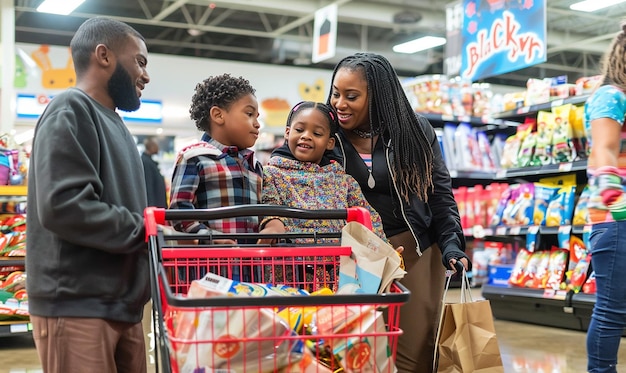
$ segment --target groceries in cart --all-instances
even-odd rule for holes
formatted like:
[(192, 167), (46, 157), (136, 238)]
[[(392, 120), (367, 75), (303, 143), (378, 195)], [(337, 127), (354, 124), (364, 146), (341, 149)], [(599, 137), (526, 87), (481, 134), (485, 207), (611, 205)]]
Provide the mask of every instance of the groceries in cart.
[[(174, 345), (176, 360), (182, 372), (216, 371), (239, 372), (274, 372), (283, 368), (285, 372), (362, 372), (395, 372), (388, 337), (384, 334), (387, 330), (382, 312), (372, 305), (353, 305), (347, 306), (329, 305), (325, 306), (301, 306), (217, 309), (205, 310), (197, 312), (177, 312), (167, 321), (172, 327), (173, 337), (183, 340), (210, 341), (206, 343)], [(328, 288), (311, 295), (300, 289), (283, 285), (244, 283), (232, 280), (209, 272), (201, 279), (192, 282), (186, 297), (201, 299), (226, 296), (239, 297), (268, 297), (328, 295), (332, 293)], [(295, 336), (310, 335), (311, 339), (298, 340)], [(336, 336), (344, 336), (337, 338), (316, 338), (316, 336)]]
[[(394, 373), (398, 337), (402, 332), (399, 327), (400, 307), (408, 300), (409, 292), (397, 280), (404, 275), (401, 258), (389, 244), (377, 236), (370, 237), (366, 225), (371, 223), (367, 209), (307, 210), (264, 205), (250, 205), (204, 210), (146, 210), (146, 232), (150, 249), (152, 295), (158, 341), (157, 362), (163, 363), (162, 371), (166, 373), (238, 372), (320, 373), (361, 372)], [(345, 232), (336, 232), (336, 242), (316, 241), (317, 233), (304, 233), (315, 240), (303, 244), (288, 240), (275, 244), (240, 244), (236, 246), (201, 242), (203, 237), (180, 244), (180, 233), (157, 228), (165, 220), (199, 220), (251, 214), (279, 216), (283, 214), (294, 218), (341, 219), (347, 221)], [(254, 242), (261, 234), (253, 234), (249, 242)]]

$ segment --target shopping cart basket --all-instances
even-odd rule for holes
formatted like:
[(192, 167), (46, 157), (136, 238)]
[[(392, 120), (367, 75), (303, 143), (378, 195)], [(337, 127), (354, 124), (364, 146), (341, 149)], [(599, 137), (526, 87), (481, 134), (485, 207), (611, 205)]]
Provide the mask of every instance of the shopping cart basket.
[[(305, 289), (310, 291), (336, 288), (339, 257), (351, 255), (351, 248), (340, 246), (338, 233), (263, 235), (259, 234), (215, 235), (192, 235), (165, 230), (162, 225), (169, 221), (192, 220), (203, 221), (245, 216), (278, 216), (305, 219), (338, 219), (360, 222), (371, 228), (369, 212), (361, 207), (336, 210), (308, 210), (266, 205), (246, 205), (202, 210), (171, 210), (148, 208), (145, 212), (146, 235), (149, 246), (153, 312), (157, 337), (156, 359), (163, 372), (219, 372), (227, 373), (250, 372), (393, 372), (398, 337), (402, 332), (399, 327), (399, 307), (408, 300), (409, 292), (400, 283), (394, 283), (389, 293), (373, 294), (302, 295)], [(263, 297), (225, 295), (196, 297), (194, 281), (206, 273), (210, 274), (203, 281), (218, 288), (225, 284), (230, 289), (265, 293)], [(240, 242), (252, 242), (267, 237), (278, 239), (278, 243), (270, 246), (253, 244), (220, 245), (213, 243), (217, 238), (236, 238)], [(233, 282), (229, 280), (236, 275), (250, 282)], [(282, 273), (280, 286), (274, 280), (278, 272)], [(308, 240), (303, 244), (295, 244), (296, 238)], [(321, 280), (316, 273), (327, 274)]]

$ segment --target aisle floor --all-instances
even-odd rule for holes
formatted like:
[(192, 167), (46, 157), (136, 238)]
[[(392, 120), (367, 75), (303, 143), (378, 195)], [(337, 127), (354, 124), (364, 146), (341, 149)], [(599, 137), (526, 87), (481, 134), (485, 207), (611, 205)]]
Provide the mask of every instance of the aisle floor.
[[(495, 325), (504, 366), (506, 373), (584, 373), (586, 365), (585, 332), (514, 322), (496, 320)], [(0, 338), (0, 373), (42, 373), (31, 336), (20, 336)], [(617, 369), (619, 373), (626, 373), (626, 340), (623, 339), (619, 355), (619, 360), (623, 365)], [(480, 296), (479, 290), (475, 290), (475, 298)]]

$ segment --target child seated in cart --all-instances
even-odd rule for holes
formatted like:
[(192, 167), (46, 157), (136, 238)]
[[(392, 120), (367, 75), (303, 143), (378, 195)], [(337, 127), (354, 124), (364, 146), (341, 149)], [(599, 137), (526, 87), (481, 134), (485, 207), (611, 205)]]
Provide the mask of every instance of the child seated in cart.
[[(335, 143), (335, 134), (338, 128), (337, 114), (327, 104), (308, 101), (303, 101), (293, 107), (288, 117), (285, 133), (285, 145), (274, 151), (267, 165), (264, 166), (262, 200), (264, 204), (282, 205), (296, 208), (313, 209), (341, 209), (357, 206), (367, 207), (371, 214), (373, 230), (377, 235), (386, 240), (379, 214), (371, 207), (365, 198), (358, 183), (351, 175), (347, 174), (339, 163), (329, 160), (325, 155), (326, 151), (333, 150)], [(261, 233), (279, 234), (292, 232), (309, 233), (340, 232), (346, 222), (342, 220), (312, 220), (278, 217), (264, 217), (260, 223)], [(318, 267), (317, 274), (307, 273), (306, 276), (316, 276), (315, 283), (328, 283), (335, 274), (324, 271), (322, 267)], [(275, 272), (283, 269), (275, 267), (272, 279), (279, 281), (284, 275)], [(276, 239), (259, 239), (259, 244), (274, 244)], [(304, 243), (311, 239), (295, 239), (295, 243)]]
[[(260, 203), (262, 176), (262, 166), (255, 158), (251, 149), (258, 137), (260, 125), (258, 121), (258, 104), (255, 94), (255, 90), (246, 79), (233, 77), (227, 74), (210, 77), (197, 84), (190, 108), (190, 116), (195, 122), (198, 129), (204, 132), (201, 141), (183, 148), (177, 156), (171, 182), (170, 209), (203, 209), (239, 205)], [(247, 216), (207, 221), (183, 221), (171, 222), (175, 229), (182, 232), (206, 235), (214, 233), (258, 233), (258, 217)], [(237, 244), (236, 240), (226, 239), (221, 240), (213, 239), (212, 244)], [(241, 281), (251, 281), (250, 274), (242, 274)], [(190, 274), (191, 278), (196, 278), (196, 273)]]

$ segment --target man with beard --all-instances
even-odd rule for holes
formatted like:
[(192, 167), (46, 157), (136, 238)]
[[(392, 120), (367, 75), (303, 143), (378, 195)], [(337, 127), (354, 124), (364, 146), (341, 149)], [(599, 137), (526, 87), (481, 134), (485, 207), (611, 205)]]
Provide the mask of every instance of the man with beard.
[(144, 339), (141, 322), (144, 306), (150, 297), (147, 248), (144, 235), (143, 211), (147, 203), (141, 161), (132, 136), (115, 110), (133, 111), (139, 109), (141, 92), (150, 79), (147, 72), (147, 49), (143, 37), (129, 25), (110, 19), (94, 18), (84, 22), (75, 33), (70, 45), (77, 78), (77, 85), (58, 95), (51, 101), (37, 123), (33, 142), (28, 181), (28, 199), (27, 288), (34, 340), (45, 372), (146, 372)]

